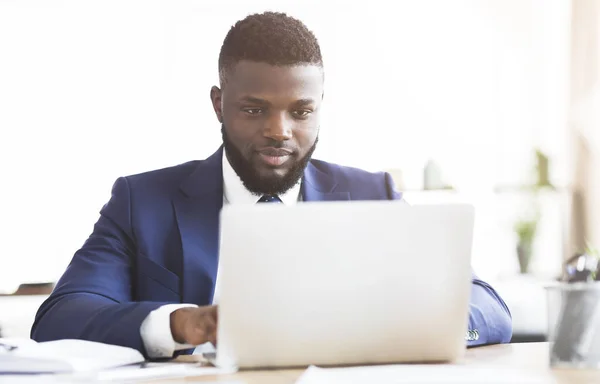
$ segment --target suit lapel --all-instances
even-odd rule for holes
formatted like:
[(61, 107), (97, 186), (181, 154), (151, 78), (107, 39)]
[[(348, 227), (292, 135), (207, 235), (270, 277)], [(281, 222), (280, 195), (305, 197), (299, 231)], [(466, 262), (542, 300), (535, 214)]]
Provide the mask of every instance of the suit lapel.
[[(222, 147), (215, 154), (200, 163), (194, 171), (180, 186), (180, 193), (173, 199), (173, 203), (183, 251), (182, 270), (183, 302), (204, 305), (212, 303), (218, 266), (219, 244), (219, 217), (223, 204)], [(336, 191), (337, 183), (333, 176), (323, 172), (310, 162), (305, 170), (302, 185), (302, 192), (303, 200), (308, 202), (321, 201), (341, 201), (350, 199), (349, 191)]]
[(201, 305), (211, 304), (213, 296), (218, 264), (219, 226), (219, 216), (223, 203), (222, 148), (213, 155), (199, 164), (195, 171), (183, 182), (180, 188), (180, 193), (173, 201), (178, 227), (180, 232), (183, 255), (182, 265), (183, 275), (183, 302)]
[(314, 166), (311, 161), (306, 168), (304, 173), (304, 177), (302, 185), (302, 192), (303, 200), (308, 202), (323, 201), (339, 201), (350, 200), (350, 194), (346, 191), (336, 191), (337, 182), (332, 175), (325, 173)]

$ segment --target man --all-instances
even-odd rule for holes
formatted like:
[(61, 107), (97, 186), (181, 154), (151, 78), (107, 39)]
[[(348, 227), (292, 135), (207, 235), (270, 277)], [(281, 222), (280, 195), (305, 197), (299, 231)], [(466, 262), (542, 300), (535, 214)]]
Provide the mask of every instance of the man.
[[(52, 294), (38, 310), (31, 337), (39, 341), (66, 338), (78, 338), (137, 348), (149, 358), (171, 357), (178, 351), (188, 350), (207, 342), (216, 342), (217, 311), (215, 293), (218, 264), (218, 216), (223, 204), (281, 203), (290, 205), (302, 201), (337, 200), (376, 200), (401, 199), (388, 174), (367, 172), (310, 159), (318, 140), (320, 111), (323, 98), (323, 63), (317, 39), (301, 22), (284, 14), (270, 12), (250, 16), (234, 25), (225, 38), (219, 57), (220, 87), (212, 87), (210, 95), (217, 118), (221, 124), (223, 147), (207, 159), (147, 173), (120, 178), (114, 184), (111, 199), (104, 207), (91, 235), (74, 257)], [(469, 345), (506, 342), (511, 338), (511, 320), (509, 310), (490, 285), (473, 278), (467, 341)]]

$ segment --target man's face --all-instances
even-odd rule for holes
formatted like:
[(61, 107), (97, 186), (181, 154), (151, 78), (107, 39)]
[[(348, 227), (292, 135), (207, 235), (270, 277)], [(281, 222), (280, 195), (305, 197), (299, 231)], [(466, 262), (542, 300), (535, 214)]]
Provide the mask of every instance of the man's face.
[(211, 92), (211, 97), (216, 114), (221, 123), (225, 150), (229, 161), (248, 189), (255, 194), (281, 194), (298, 182), (316, 146), (319, 128), (319, 115), (323, 94), (323, 76), (321, 67), (313, 65), (291, 66), (275, 66), (260, 62), (241, 61), (228, 74), (226, 85), (221, 90), (214, 86)]

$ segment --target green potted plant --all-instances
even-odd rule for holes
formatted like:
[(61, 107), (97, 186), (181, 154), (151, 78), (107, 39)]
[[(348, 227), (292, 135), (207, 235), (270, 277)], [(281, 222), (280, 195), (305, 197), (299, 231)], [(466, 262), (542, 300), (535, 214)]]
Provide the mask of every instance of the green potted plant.
[(520, 271), (523, 275), (529, 272), (529, 266), (531, 261), (533, 249), (533, 243), (537, 232), (537, 228), (539, 219), (538, 214), (534, 217), (529, 219), (522, 219), (517, 221), (514, 226), (514, 230), (518, 237), (517, 248), (517, 253)]

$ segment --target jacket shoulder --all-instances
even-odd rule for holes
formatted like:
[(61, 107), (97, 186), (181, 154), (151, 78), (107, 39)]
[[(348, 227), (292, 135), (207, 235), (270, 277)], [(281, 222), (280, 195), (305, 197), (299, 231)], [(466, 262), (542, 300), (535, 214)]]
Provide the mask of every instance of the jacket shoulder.
[(326, 174), (333, 178), (337, 184), (337, 189), (349, 191), (353, 199), (395, 199), (399, 197), (394, 191), (394, 184), (392, 178), (388, 173), (380, 171), (375, 172), (349, 166), (345, 166), (320, 160), (311, 160), (311, 163), (317, 170)]
[(130, 185), (142, 186), (152, 184), (162, 184), (177, 185), (190, 175), (197, 167), (202, 160), (195, 160), (176, 165), (129, 175), (124, 177)]
[(375, 172), (369, 171), (355, 167), (341, 165), (320, 160), (311, 160), (311, 164), (320, 171), (335, 177), (340, 184), (345, 183), (352, 183), (364, 181), (374, 182), (375, 181), (383, 181), (386, 174), (385, 172)]

